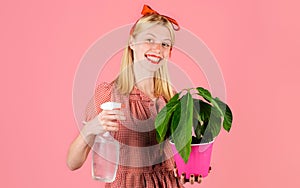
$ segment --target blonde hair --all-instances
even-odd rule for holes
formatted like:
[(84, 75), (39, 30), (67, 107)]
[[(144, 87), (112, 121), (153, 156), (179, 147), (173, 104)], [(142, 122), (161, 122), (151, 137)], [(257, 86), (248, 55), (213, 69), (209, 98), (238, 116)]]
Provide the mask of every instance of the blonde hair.
[[(133, 69), (133, 52), (129, 44), (129, 38), (128, 44), (125, 48), (123, 54), (120, 73), (118, 77), (116, 78), (115, 82), (118, 89), (120, 93), (125, 94), (129, 94), (132, 90), (134, 86), (135, 82), (134, 74)], [(172, 46), (174, 45), (175, 35), (173, 27), (171, 23), (163, 16), (156, 14), (151, 14), (142, 17), (134, 24), (130, 32), (130, 37), (134, 37), (139, 33), (146, 30), (155, 25), (162, 25), (166, 27), (170, 31)], [(168, 101), (174, 96), (173, 90), (170, 84), (170, 80), (166, 61), (164, 61), (162, 65), (154, 74), (154, 95), (157, 97), (161, 95)]]

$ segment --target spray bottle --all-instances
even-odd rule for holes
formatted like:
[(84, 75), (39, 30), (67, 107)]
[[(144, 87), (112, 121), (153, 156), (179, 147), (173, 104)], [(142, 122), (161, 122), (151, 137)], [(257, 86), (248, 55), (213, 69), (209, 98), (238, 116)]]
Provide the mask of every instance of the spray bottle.
[[(94, 144), (92, 148), (92, 175), (93, 179), (98, 180), (104, 182), (112, 182), (115, 180), (118, 167), (119, 159), (119, 155), (120, 149), (119, 142), (112, 137), (109, 132), (105, 132), (105, 133), (96, 136), (95, 139)], [(112, 102), (107, 102), (102, 104), (100, 108), (104, 110), (108, 110), (119, 109), (122, 107), (122, 103)]]

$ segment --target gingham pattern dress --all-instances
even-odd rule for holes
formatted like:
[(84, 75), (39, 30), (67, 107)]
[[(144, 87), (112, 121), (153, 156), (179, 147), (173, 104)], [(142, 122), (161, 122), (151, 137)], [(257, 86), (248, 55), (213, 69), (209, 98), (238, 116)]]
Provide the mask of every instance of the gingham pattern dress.
[(119, 131), (111, 133), (120, 144), (120, 156), (118, 169), (115, 181), (111, 183), (106, 183), (105, 188), (174, 188), (183, 187), (175, 177), (173, 172), (174, 166), (174, 161), (172, 157), (172, 153), (168, 143), (160, 144), (157, 143), (154, 125), (155, 118), (158, 112), (163, 108), (166, 103), (163, 97), (160, 97), (155, 100), (151, 99), (136, 87), (134, 87), (131, 93), (127, 95), (123, 95), (118, 92), (113, 83), (101, 83), (96, 89), (94, 96), (87, 108), (85, 120), (88, 121), (92, 119), (101, 112), (100, 105), (105, 102), (111, 101), (124, 103), (126, 107), (121, 109), (124, 113), (126, 117), (126, 120), (120, 122)]

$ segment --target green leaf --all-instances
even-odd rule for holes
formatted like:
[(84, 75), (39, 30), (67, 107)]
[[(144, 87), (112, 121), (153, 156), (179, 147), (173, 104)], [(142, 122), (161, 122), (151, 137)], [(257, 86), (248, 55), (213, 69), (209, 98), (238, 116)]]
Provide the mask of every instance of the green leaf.
[(155, 120), (156, 136), (157, 140), (159, 143), (163, 142), (168, 131), (169, 130), (170, 120), (172, 116), (172, 114), (176, 108), (176, 107), (179, 103), (178, 99), (179, 97), (179, 93), (175, 95), (174, 95), (163, 109), (158, 113), (156, 118)]
[(192, 141), (192, 137), (191, 135), (190, 139), (185, 142), (183, 142), (183, 144), (185, 143), (187, 144), (183, 147), (182, 148), (179, 152), (180, 156), (181, 156), (185, 163), (187, 163), (191, 152), (191, 145)]
[(168, 121), (170, 117), (167, 116), (167, 109), (165, 106), (157, 115), (156, 119), (155, 120), (156, 136), (158, 142), (161, 143), (163, 141), (168, 129), (167, 122)]
[(196, 127), (194, 127), (195, 133), (197, 139), (201, 139), (202, 135), (201, 133), (201, 129), (202, 125), (201, 127), (200, 123), (199, 121)]
[(167, 105), (158, 113), (156, 118), (155, 121), (156, 134), (157, 140), (160, 143), (164, 141), (165, 139), (165, 137), (169, 128), (169, 124), (172, 114), (176, 108), (176, 106), (178, 103), (173, 102), (172, 105), (167, 106)]
[(223, 112), (216, 101), (216, 99), (212, 97), (211, 93), (207, 90), (201, 87), (197, 87), (199, 88), (196, 88), (198, 92), (197, 94), (204, 98), (206, 101), (210, 102), (213, 106), (217, 108), (219, 113), (220, 113), (221, 116), (224, 116)]
[[(181, 103), (179, 102), (175, 109), (172, 117), (171, 126), (171, 134), (172, 136), (175, 132), (178, 126), (180, 120), (181, 110)], [(173, 141), (173, 138), (172, 139)]]
[(175, 131), (173, 126), (172, 130), (173, 128), (173, 134), (172, 138), (175, 144), (177, 150), (185, 162), (186, 163), (187, 162), (190, 155), (191, 149), (192, 136), (193, 116), (193, 99), (190, 93), (188, 91), (180, 100), (181, 104), (181, 108), (180, 119)]
[(232, 114), (231, 110), (228, 105), (223, 102), (218, 98), (217, 97), (215, 98), (212, 97), (210, 92), (203, 88), (199, 87), (197, 88), (198, 92), (198, 95), (202, 96), (203, 98), (209, 102), (215, 107), (217, 108), (218, 112), (214, 112), (217, 113), (215, 114), (220, 113), (219, 115), (223, 117), (223, 128), (228, 132), (230, 131), (232, 123)]
[(196, 88), (198, 92), (198, 96), (199, 95), (205, 99), (206, 101), (211, 102), (212, 101), (212, 97), (211, 93), (207, 90), (201, 87), (198, 87)]
[(208, 143), (214, 140), (214, 138), (211, 132), (207, 132), (206, 131), (205, 136), (202, 137), (201, 142), (202, 143)]
[[(193, 98), (193, 127), (196, 135), (197, 135), (196, 130), (198, 126), (202, 121), (199, 113), (200, 111), (199, 99), (197, 99)], [(201, 134), (198, 135), (201, 136)]]
[(205, 117), (203, 126), (201, 127), (202, 139), (202, 143), (211, 141), (220, 133), (222, 120), (218, 110), (214, 107), (206, 103), (202, 103), (202, 106), (203, 106), (208, 109), (204, 110), (202, 107), (202, 111), (204, 117)]
[(208, 124), (208, 121), (204, 121), (203, 125), (201, 127), (201, 135), (204, 135), (206, 129)]
[(179, 97), (180, 93), (175, 94), (168, 102), (167, 105), (170, 105), (170, 103), (177, 102)]
[(208, 121), (210, 117), (211, 113), (211, 108), (213, 107), (209, 104), (201, 100), (199, 100), (200, 108), (200, 117), (202, 121)]
[[(214, 135), (218, 134), (221, 124), (216, 124), (216, 121), (213, 121), (211, 120), (212, 116), (212, 108), (214, 108), (214, 107), (210, 105), (210, 104), (199, 99), (197, 99), (196, 103), (197, 101), (199, 108), (198, 113), (198, 117), (199, 122), (197, 126), (198, 127), (194, 127), (194, 130), (197, 138), (199, 139), (205, 136), (208, 140), (212, 140)], [(210, 128), (207, 128), (209, 123), (210, 122)], [(201, 125), (200, 123), (201, 121)]]
[[(218, 114), (218, 113), (217, 109), (213, 107), (211, 110), (211, 114), (207, 128), (206, 132), (207, 131), (210, 131), (213, 137), (214, 138), (219, 135), (221, 128), (222, 119), (221, 118)], [(204, 132), (204, 136), (205, 138), (205, 134)]]
[(231, 110), (228, 105), (223, 102), (218, 98), (215, 98), (215, 100), (218, 104), (220, 108), (225, 110), (225, 114), (223, 111), (223, 128), (228, 132), (230, 131), (232, 124), (232, 114)]

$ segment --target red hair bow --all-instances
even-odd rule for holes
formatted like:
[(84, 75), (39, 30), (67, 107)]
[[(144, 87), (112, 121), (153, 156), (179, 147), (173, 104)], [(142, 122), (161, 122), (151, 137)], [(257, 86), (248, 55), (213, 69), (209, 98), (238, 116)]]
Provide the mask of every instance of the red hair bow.
[[(144, 5), (143, 9), (141, 13), (144, 16), (150, 14), (155, 14), (160, 15), (164, 17), (169, 20), (172, 24), (174, 30), (176, 31), (180, 30), (180, 27), (177, 21), (174, 19), (164, 15), (162, 15), (155, 11), (150, 7), (148, 5)], [(178, 27), (175, 27), (176, 26)]]

